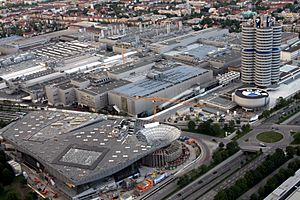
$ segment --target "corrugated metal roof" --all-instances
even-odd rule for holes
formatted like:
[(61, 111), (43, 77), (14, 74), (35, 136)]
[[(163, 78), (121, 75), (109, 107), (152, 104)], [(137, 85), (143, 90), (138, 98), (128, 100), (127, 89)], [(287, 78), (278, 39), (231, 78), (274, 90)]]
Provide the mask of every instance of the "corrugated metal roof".
[(202, 68), (198, 68), (189, 66), (181, 66), (162, 72), (162, 77), (159, 79), (154, 79), (146, 78), (142, 80), (117, 88), (113, 90), (114, 92), (124, 94), (128, 96), (149, 96), (152, 94), (179, 83), (200, 75), (206, 72), (208, 72), (208, 70)]

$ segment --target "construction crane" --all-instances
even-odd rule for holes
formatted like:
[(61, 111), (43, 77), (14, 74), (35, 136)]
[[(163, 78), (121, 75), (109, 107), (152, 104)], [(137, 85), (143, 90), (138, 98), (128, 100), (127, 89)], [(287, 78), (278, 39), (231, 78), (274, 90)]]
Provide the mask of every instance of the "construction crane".
[(156, 102), (160, 101), (161, 102), (177, 103), (175, 104), (183, 103), (181, 104), (186, 105), (196, 107), (202, 107), (206, 105), (205, 103), (195, 103), (184, 100), (178, 99), (173, 99), (158, 97), (147, 97), (137, 96), (134, 98), (139, 99), (150, 101), (152, 101), (153, 105), (152, 109), (153, 113), (153, 121), (156, 121), (156, 116), (155, 116), (157, 112), (157, 107)]

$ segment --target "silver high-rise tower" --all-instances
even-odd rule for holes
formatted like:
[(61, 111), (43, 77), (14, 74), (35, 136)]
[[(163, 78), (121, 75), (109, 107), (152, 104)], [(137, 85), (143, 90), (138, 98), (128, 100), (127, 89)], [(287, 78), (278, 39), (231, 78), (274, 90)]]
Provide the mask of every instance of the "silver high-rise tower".
[(242, 81), (247, 84), (254, 84), (260, 87), (266, 87), (279, 81), (280, 57), (281, 33), (281, 26), (275, 22), (275, 20), (269, 16), (264, 15), (258, 16), (246, 23), (242, 27)]

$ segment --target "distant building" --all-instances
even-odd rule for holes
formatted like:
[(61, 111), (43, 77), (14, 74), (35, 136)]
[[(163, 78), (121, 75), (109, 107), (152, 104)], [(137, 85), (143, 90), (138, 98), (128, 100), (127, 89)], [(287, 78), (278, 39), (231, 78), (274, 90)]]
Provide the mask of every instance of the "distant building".
[(281, 51), (281, 60), (284, 61), (288, 62), (293, 60), (300, 56), (300, 44), (297, 44), (290, 47), (287, 47), (287, 48)]
[(275, 22), (276, 21), (269, 16), (263, 15), (262, 16), (254, 17), (254, 19), (244, 24), (242, 28), (242, 81), (246, 84), (254, 84), (260, 87), (266, 87), (279, 81), (280, 71), (279, 72), (280, 64), (280, 55), (281, 35), (282, 29), (280, 25)]

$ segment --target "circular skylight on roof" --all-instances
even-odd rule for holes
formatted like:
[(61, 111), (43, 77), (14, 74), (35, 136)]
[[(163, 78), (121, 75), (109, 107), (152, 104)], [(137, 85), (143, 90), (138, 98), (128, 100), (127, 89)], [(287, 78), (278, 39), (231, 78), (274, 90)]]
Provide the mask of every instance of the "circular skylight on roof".
[(160, 124), (160, 125), (153, 127), (149, 128), (145, 128), (139, 131), (138, 136), (137, 134), (138, 139), (142, 141), (147, 142), (147, 144), (157, 146), (163, 145), (167, 145), (176, 140), (180, 137), (181, 133), (181, 132), (178, 128), (171, 126), (163, 124)]

